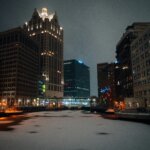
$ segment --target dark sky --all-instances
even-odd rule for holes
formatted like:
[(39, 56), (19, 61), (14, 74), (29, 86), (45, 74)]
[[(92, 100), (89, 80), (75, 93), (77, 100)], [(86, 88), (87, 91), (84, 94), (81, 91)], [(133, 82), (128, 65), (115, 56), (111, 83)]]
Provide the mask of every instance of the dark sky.
[(150, 21), (150, 0), (0, 0), (0, 31), (7, 30), (7, 29), (21, 25), (26, 21), (30, 19), (33, 12), (34, 8), (41, 9), (42, 7), (46, 7), (50, 10), (56, 11), (57, 13), (60, 25), (64, 28), (64, 59), (79, 59), (84, 61), (84, 63), (90, 67), (91, 85), (91, 95), (97, 95), (97, 74), (96, 67), (97, 63), (106, 62), (111, 62), (115, 61), (115, 48), (117, 43), (125, 30), (126, 27), (134, 22)]

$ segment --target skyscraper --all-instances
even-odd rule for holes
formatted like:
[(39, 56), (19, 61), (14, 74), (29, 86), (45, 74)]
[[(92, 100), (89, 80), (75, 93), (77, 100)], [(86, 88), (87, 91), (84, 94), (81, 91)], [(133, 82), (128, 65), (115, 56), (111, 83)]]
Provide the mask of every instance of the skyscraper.
[(131, 46), (131, 53), (133, 73), (133, 82), (134, 96), (137, 103), (134, 103), (138, 106), (137, 107), (145, 108), (149, 110), (150, 110), (150, 28), (146, 30), (135, 40), (134, 41)]
[(80, 98), (89, 98), (90, 96), (90, 82), (89, 67), (85, 65), (82, 61), (72, 60), (67, 60), (65, 61), (64, 62), (64, 80), (65, 84), (64, 89), (64, 95), (65, 97)]
[(40, 51), (40, 78), (39, 80), (45, 84), (45, 89), (43, 95), (38, 95), (46, 98), (63, 97), (63, 46), (63, 31), (62, 27), (60, 27), (56, 13), (57, 12), (49, 12), (48, 14), (48, 10), (46, 8), (42, 8), (42, 11), (38, 11), (36, 8), (34, 11), (32, 17), (30, 21), (25, 23), (23, 27), (28, 33), (31, 37), (39, 43)]
[(29, 105), (33, 99), (37, 97), (38, 89), (38, 65), (39, 61), (38, 51), (38, 47), (37, 43), (30, 38), (21, 28), (15, 28), (10, 30), (3, 32), (0, 33), (0, 101), (4, 101), (7, 102), (8, 106), (14, 106), (15, 104), (24, 105)]
[(104, 101), (108, 103), (108, 104), (112, 104), (113, 102), (116, 98), (117, 94), (116, 95), (116, 90), (115, 77), (116, 67), (115, 63), (107, 64), (109, 63), (99, 63), (101, 64), (97, 64), (97, 71), (98, 87), (98, 95), (100, 99), (101, 97), (101, 101)]
[(150, 23), (148, 22), (136, 22), (138, 23), (133, 23), (132, 25), (127, 27), (126, 30), (126, 31), (121, 38), (116, 47), (116, 56), (118, 63), (119, 68), (120, 66), (120, 71), (118, 73), (118, 79), (120, 86), (120, 98), (123, 99), (126, 97), (133, 97), (133, 79), (132, 72), (131, 55), (131, 44), (144, 30), (150, 26)]

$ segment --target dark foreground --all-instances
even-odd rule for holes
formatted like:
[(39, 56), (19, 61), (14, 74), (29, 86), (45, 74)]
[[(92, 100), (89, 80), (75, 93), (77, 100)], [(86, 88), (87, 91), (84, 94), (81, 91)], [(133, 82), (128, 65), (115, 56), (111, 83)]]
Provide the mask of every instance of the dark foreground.
[(109, 119), (104, 119), (101, 115), (97, 114), (92, 114), (88, 112), (80, 111), (73, 111), (67, 110), (65, 111), (55, 111), (39, 112), (19, 115), (15, 115), (7, 117), (1, 117), (0, 122), (0, 150), (34, 150), (32, 149), (41, 150), (105, 150), (135, 150), (145, 150), (149, 149), (150, 145), (150, 125), (140, 123)]

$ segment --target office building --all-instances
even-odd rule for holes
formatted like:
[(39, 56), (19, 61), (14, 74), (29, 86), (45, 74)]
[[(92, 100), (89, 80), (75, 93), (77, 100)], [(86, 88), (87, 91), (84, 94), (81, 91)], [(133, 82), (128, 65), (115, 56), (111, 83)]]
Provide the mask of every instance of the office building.
[(105, 100), (109, 103), (112, 103), (116, 98), (116, 92), (115, 75), (115, 67), (116, 67), (115, 63), (99, 63), (101, 64), (97, 64), (97, 73), (98, 89), (98, 96), (101, 100)]
[(138, 103), (135, 103), (137, 106), (138, 107), (146, 108), (150, 110), (150, 28), (149, 28), (143, 32), (137, 39), (132, 42), (131, 49), (131, 55), (133, 74), (133, 81), (134, 97), (137, 101), (136, 102)]
[(38, 65), (39, 61), (38, 56), (38, 45), (20, 28), (16, 28), (3, 32), (0, 33), (0, 100), (4, 105), (4, 103), (8, 105), (8, 106), (21, 105), (29, 105), (34, 98), (37, 98), (38, 90)]
[(25, 23), (23, 27), (32, 38), (33, 39), (39, 43), (40, 51), (40, 73), (41, 77), (39, 83), (44, 86), (44, 90), (42, 91), (45, 93), (40, 94), (39, 97), (44, 98), (53, 98), (57, 97), (58, 98), (63, 97), (63, 86), (64, 82), (63, 75), (63, 30), (61, 26), (59, 25), (58, 18), (56, 12), (48, 12), (47, 8), (42, 8), (42, 10), (40, 11), (36, 9), (34, 11), (30, 20), (31, 21), (25, 22)]
[(90, 80), (89, 67), (85, 65), (82, 61), (74, 60), (68, 60), (64, 61), (64, 93), (64, 97), (69, 98), (69, 97), (74, 98), (89, 98), (90, 96)]
[(120, 86), (120, 91), (118, 93), (120, 92), (120, 98), (123, 99), (126, 97), (133, 97), (133, 79), (132, 72), (131, 55), (131, 44), (144, 30), (150, 26), (150, 23), (144, 23), (140, 22), (138, 23), (134, 23), (126, 28), (126, 31), (121, 38), (116, 47), (116, 56), (120, 70), (118, 73), (118, 79)]

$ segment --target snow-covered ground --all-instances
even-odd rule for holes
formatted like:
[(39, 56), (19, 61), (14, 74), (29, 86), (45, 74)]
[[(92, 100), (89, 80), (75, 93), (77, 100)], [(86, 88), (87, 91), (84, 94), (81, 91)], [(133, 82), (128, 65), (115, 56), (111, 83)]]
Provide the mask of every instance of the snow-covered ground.
[(5, 131), (0, 131), (0, 150), (148, 150), (150, 147), (150, 125), (139, 123), (124, 121), (103, 119), (100, 115), (96, 114), (85, 113), (81, 111), (74, 111), (66, 110), (68, 111), (44, 112), (40, 112), (27, 114), (29, 119), (22, 121), (19, 125), (11, 126), (15, 130)]

